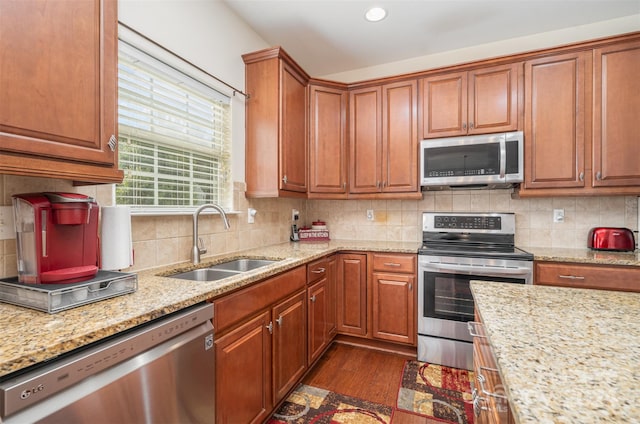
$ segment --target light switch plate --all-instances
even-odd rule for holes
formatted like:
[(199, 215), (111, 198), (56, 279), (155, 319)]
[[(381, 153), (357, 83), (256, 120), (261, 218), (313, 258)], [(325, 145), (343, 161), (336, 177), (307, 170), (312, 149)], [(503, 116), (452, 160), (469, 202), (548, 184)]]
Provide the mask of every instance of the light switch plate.
[(15, 239), (15, 232), (13, 214), (13, 206), (0, 206), (0, 240)]

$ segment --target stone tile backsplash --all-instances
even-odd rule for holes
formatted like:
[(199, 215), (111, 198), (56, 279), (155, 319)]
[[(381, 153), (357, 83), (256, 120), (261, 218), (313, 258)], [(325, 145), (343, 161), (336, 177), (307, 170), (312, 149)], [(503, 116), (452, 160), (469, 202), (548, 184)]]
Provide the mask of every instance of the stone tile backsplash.
[[(234, 187), (233, 208), (236, 213), (230, 215), (231, 230), (225, 230), (219, 216), (200, 216), (200, 235), (210, 255), (225, 253), (284, 242), (289, 239), (292, 208), (300, 211), (300, 227), (317, 219), (326, 220), (332, 239), (419, 241), (421, 237), (421, 211), (459, 212), (474, 211), (514, 212), (516, 216), (516, 243), (521, 246), (585, 248), (588, 230), (595, 226), (608, 226), (625, 227), (638, 231), (638, 200), (637, 196), (584, 197), (528, 199), (512, 199), (510, 190), (484, 190), (425, 192), (422, 200), (315, 200), (293, 199), (245, 199), (243, 182), (235, 182)], [(192, 241), (192, 215), (174, 216), (132, 216), (132, 227), (136, 265), (129, 270), (141, 270), (190, 260)], [(84, 193), (95, 197), (100, 205), (111, 205), (113, 185), (75, 186), (69, 181), (5, 175), (0, 175), (0, 205), (11, 205), (11, 195), (17, 193), (47, 191), (68, 191)], [(17, 275), (15, 239), (0, 241), (0, 278)], [(553, 223), (553, 209), (564, 209), (565, 219), (562, 223)], [(247, 224), (247, 210), (250, 206), (258, 211), (254, 224)], [(368, 209), (374, 210), (374, 221), (367, 220)]]

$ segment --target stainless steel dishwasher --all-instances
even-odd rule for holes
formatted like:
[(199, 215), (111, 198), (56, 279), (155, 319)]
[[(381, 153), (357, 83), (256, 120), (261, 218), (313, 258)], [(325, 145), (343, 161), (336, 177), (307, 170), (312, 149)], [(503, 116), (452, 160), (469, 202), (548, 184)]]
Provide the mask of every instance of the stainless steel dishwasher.
[(214, 397), (214, 359), (213, 304), (203, 304), (156, 320), (104, 341), (73, 352), (0, 382), (1, 406), (0, 423), (157, 423), (211, 423), (215, 422)]

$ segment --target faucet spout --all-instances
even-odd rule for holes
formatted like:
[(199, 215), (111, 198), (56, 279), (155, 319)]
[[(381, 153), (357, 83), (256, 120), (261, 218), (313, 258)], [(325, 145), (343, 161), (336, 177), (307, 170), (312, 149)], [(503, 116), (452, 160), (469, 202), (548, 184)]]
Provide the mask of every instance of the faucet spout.
[(223, 220), (226, 229), (228, 230), (230, 227), (229, 220), (223, 208), (216, 204), (205, 204), (198, 207), (195, 211), (193, 215), (193, 237), (192, 256), (192, 260), (193, 264), (200, 264), (200, 255), (206, 253), (207, 250), (203, 246), (198, 234), (198, 226), (199, 216), (202, 211), (206, 209), (214, 209), (219, 213)]

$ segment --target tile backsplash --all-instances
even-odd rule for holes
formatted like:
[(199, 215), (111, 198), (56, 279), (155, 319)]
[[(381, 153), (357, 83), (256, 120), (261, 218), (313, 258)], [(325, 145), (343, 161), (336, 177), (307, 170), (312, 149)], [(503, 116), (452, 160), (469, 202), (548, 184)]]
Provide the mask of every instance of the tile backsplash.
[[(237, 181), (234, 185), (234, 213), (230, 215), (231, 230), (224, 230), (221, 218), (201, 215), (200, 234), (208, 251), (207, 256), (284, 242), (289, 239), (292, 209), (300, 210), (300, 225), (319, 219), (326, 221), (333, 239), (346, 239), (387, 241), (419, 241), (421, 237), (421, 211), (459, 212), (476, 211), (514, 212), (516, 216), (516, 243), (520, 246), (579, 248), (586, 247), (588, 229), (597, 226), (627, 227), (637, 232), (639, 224), (638, 208), (640, 200), (635, 196), (587, 197), (565, 197), (534, 199), (512, 199), (510, 190), (487, 190), (424, 192), (422, 200), (315, 200), (293, 199), (245, 199), (243, 183)], [(129, 270), (138, 270), (189, 261), (192, 243), (192, 215), (174, 216), (132, 216), (132, 227), (136, 265)], [(79, 192), (92, 196), (103, 206), (111, 205), (113, 185), (74, 186), (68, 181), (6, 175), (0, 175), (0, 205), (11, 205), (11, 194), (46, 191), (66, 191)], [(17, 275), (15, 239), (0, 240), (0, 278)], [(564, 222), (553, 223), (553, 209), (564, 209)], [(249, 207), (256, 209), (255, 224), (247, 224), (247, 211)], [(373, 210), (373, 220), (367, 220), (367, 210)]]

